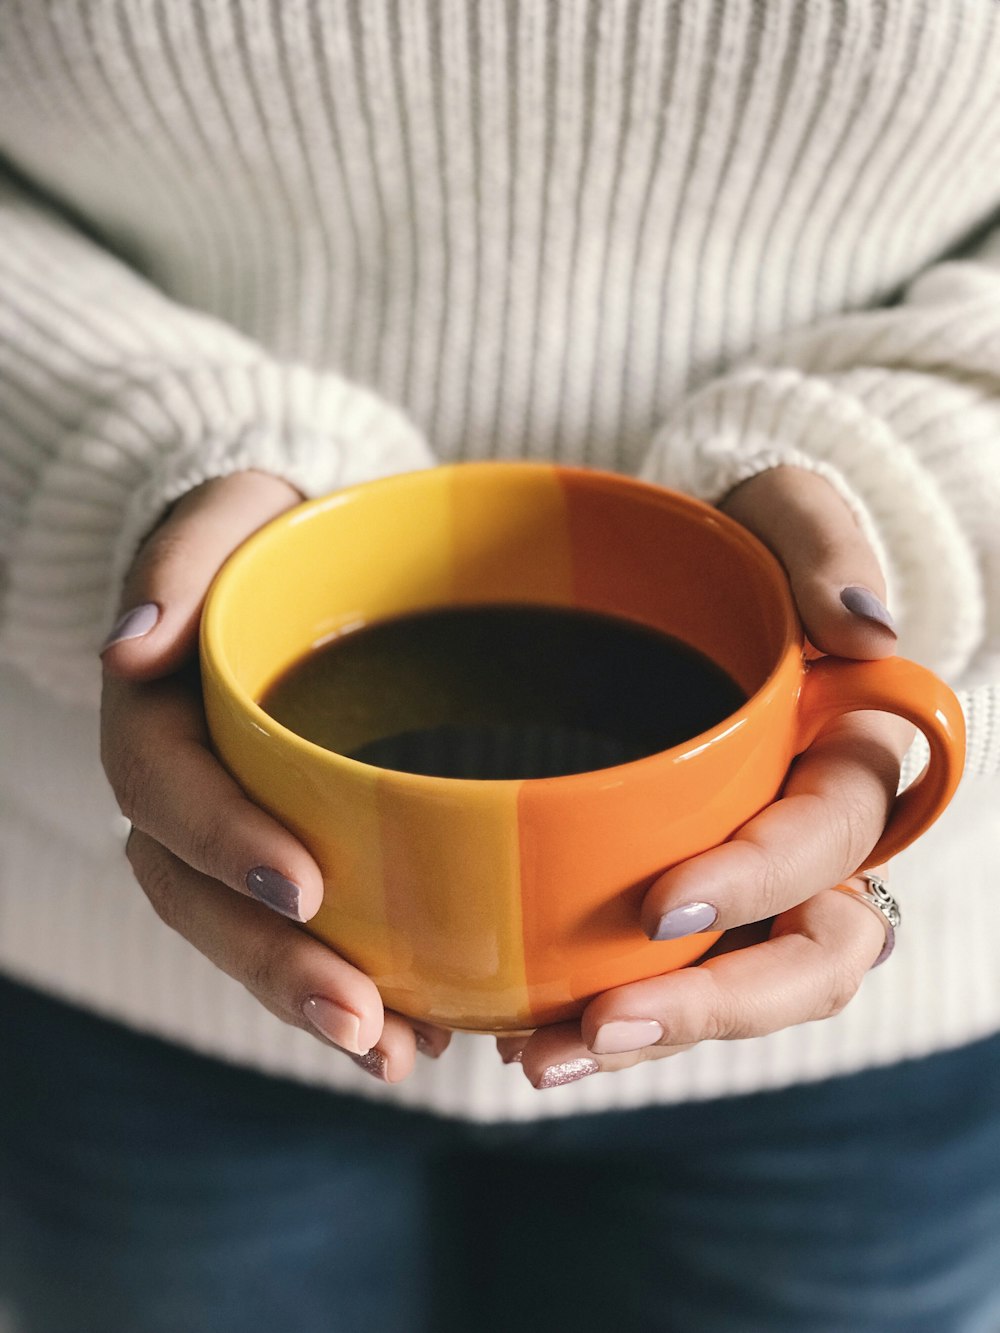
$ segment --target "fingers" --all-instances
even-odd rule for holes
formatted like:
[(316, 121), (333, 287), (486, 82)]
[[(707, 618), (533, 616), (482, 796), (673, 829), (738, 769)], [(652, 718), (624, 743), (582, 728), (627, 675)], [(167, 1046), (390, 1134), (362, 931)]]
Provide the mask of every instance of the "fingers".
[(415, 1041), (415, 1047), (418, 1053), (432, 1059), (436, 1059), (447, 1049), (450, 1044), (452, 1033), (447, 1030), (404, 1015), (401, 1019), (412, 1031)]
[[(384, 1012), (375, 984), (325, 946), (247, 900), (252, 897), (298, 922), (310, 919), (324, 896), (320, 869), (295, 837), (249, 800), (210, 752), (192, 659), (204, 596), (220, 565), (254, 530), (301, 499), (293, 487), (267, 474), (248, 472), (207, 483), (186, 495), (148, 539), (132, 568), (122, 601), (125, 610), (104, 648), (105, 681), (102, 708), (102, 761), (123, 812), (134, 825), (128, 853), (136, 875), (160, 916), (224, 971), (238, 979), (277, 1016), (344, 1050), (372, 1076), (394, 1083), (411, 1072), (416, 1051), (437, 1057), (451, 1040), (444, 1030)], [(242, 900), (226, 894), (224, 885), (239, 891)]]
[[(226, 973), (243, 983), (271, 1012), (292, 1025), (312, 1031), (322, 1019), (329, 1039), (357, 1053), (369, 1050), (380, 1040), (383, 1027), (382, 1003), (374, 983), (317, 940), (251, 902), (228, 893), (219, 884), (185, 864), (147, 834), (134, 830), (127, 847), (127, 855), (136, 877), (160, 918)], [(321, 1006), (306, 1008), (314, 998), (322, 1001)], [(336, 1006), (342, 1013), (335, 1016), (326, 1006)]]
[(729, 841), (671, 869), (651, 886), (642, 904), (642, 927), (653, 940), (672, 939), (707, 929), (718, 930), (772, 917), (852, 874), (863, 862), (884, 829), (897, 787), (900, 762), (910, 735), (909, 725), (887, 714), (850, 714), (827, 731), (793, 764), (782, 797), (741, 828)]
[(657, 1044), (679, 1045), (706, 1040), (731, 1040), (762, 1035), (804, 1022), (830, 1017), (839, 1012), (853, 995), (884, 946), (885, 930), (876, 914), (847, 895), (828, 888), (775, 919), (768, 941), (723, 955), (698, 966), (627, 986), (598, 997), (582, 1015), (582, 1034), (589, 1047), (623, 1046), (625, 1034), (618, 1028), (599, 1036), (606, 1025), (653, 1019), (664, 1032)]
[(193, 651), (203, 597), (220, 564), (252, 531), (299, 499), (298, 493), (279, 478), (247, 471), (203, 485), (185, 496), (144, 545), (130, 575), (122, 603), (128, 609), (104, 653), (105, 683), (102, 705), (102, 762), (123, 812), (130, 821), (189, 865), (299, 922), (312, 918), (323, 899), (322, 877), (313, 859), (289, 832), (250, 802), (213, 757), (208, 746), (196, 683), (180, 672), (170, 680), (157, 679), (178, 669)]
[(260, 526), (302, 499), (293, 486), (270, 474), (248, 471), (205, 483), (186, 495), (149, 537), (136, 558), (122, 594), (122, 612), (101, 653), (108, 672), (137, 680), (154, 678), (173, 671), (194, 651), (202, 604), (212, 579), (225, 559)]
[(496, 1038), (496, 1047), (501, 1059), (505, 1064), (520, 1063), (524, 1048), (529, 1036), (523, 1033), (515, 1036), (500, 1036)]
[(581, 1034), (580, 1024), (571, 1022), (539, 1028), (526, 1042), (523, 1038), (515, 1057), (509, 1058), (501, 1053), (505, 1063), (520, 1063), (525, 1076), (537, 1090), (545, 1090), (578, 1081), (594, 1073), (612, 1073), (650, 1059), (666, 1058), (691, 1049), (690, 1043), (675, 1047), (661, 1046), (646, 1050), (620, 1054), (609, 1053), (597, 1054), (588, 1047)]
[(849, 895), (827, 889), (778, 918), (767, 941), (715, 957), (710, 962), (608, 991), (591, 1002), (578, 1024), (564, 1024), (535, 1032), (525, 1045), (520, 1059), (526, 1076), (538, 1089), (552, 1087), (600, 1072), (613, 1072), (647, 1060), (669, 1057), (705, 1040), (735, 1040), (760, 1036), (791, 1026), (830, 1017), (843, 1010), (883, 948), (886, 933), (877, 915)]
[(248, 799), (210, 752), (198, 696), (179, 678), (142, 684), (107, 677), (101, 716), (102, 762), (123, 813), (136, 828), (163, 844), (182, 862), (299, 922), (312, 918), (323, 900), (323, 879), (317, 863), (291, 833)]
[(786, 569), (796, 604), (810, 641), (821, 651), (850, 658), (873, 659), (893, 655), (897, 637), (885, 602), (885, 583), (876, 555), (860, 530), (850, 510), (831, 485), (816, 473), (784, 466), (761, 474), (737, 487), (720, 507), (761, 539), (774, 552)]
[(420, 1046), (413, 1025), (401, 1016), (386, 1012), (374, 983), (322, 943), (251, 902), (234, 897), (220, 885), (185, 865), (146, 834), (134, 831), (126, 851), (135, 875), (159, 917), (222, 970), (245, 986), (271, 1012), (281, 1020), (347, 1052), (371, 1075), (394, 1084), (411, 1073), (418, 1048), (434, 1056), (446, 1047), (450, 1035), (428, 1025), (420, 1024)]

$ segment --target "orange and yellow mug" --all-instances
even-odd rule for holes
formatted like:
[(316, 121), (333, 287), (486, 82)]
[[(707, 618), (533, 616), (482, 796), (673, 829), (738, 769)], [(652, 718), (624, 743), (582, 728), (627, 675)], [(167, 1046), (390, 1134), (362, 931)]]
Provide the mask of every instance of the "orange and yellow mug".
[[(929, 767), (900, 798), (868, 865), (881, 863), (913, 841), (945, 808), (958, 783), (964, 756), (964, 721), (955, 695), (927, 669), (898, 658), (875, 662), (805, 661), (803, 635), (783, 572), (774, 557), (745, 529), (699, 501), (617, 475), (540, 464), (484, 463), (440, 467), (357, 486), (299, 506), (268, 525), (235, 553), (217, 578), (206, 604), (201, 639), (205, 706), (216, 751), (247, 793), (294, 832), (319, 862), (328, 893), (309, 929), (374, 979), (389, 1008), (454, 1029), (517, 1031), (573, 1017), (596, 992), (690, 964), (719, 938), (714, 932), (650, 943), (638, 923), (641, 896), (662, 870), (722, 842), (776, 797), (791, 762), (829, 721), (848, 711), (872, 708), (902, 715), (921, 729), (930, 745)], [(321, 748), (280, 726), (256, 702), (287, 666), (342, 629), (430, 607), (507, 602), (578, 608), (632, 618), (681, 639), (722, 666), (749, 698), (718, 726), (666, 751), (602, 771), (523, 781), (439, 778), (379, 769)]]

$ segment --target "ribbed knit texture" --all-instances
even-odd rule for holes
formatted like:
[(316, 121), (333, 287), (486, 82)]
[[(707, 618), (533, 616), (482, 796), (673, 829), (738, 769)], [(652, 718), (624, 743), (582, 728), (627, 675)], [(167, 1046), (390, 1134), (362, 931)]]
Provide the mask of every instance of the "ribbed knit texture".
[[(99, 646), (136, 544), (165, 505), (201, 480), (250, 466), (273, 470), (309, 493), (443, 459), (540, 457), (634, 472), (716, 501), (737, 481), (781, 462), (819, 470), (848, 500), (885, 559), (904, 652), (935, 666), (966, 691), (972, 773), (1000, 774), (1000, 238), (987, 234), (1000, 206), (1000, 11), (992, 0), (771, 0), (557, 0), (170, 0), (0, 0), (0, 149), (11, 171), (0, 187), (0, 557), (6, 569), (0, 656), (34, 679), (37, 691), (4, 676), (5, 771), (0, 776), (0, 962), (16, 974), (206, 1050), (374, 1093), (350, 1065), (284, 1028), (155, 921), (124, 870), (92, 738)], [(876, 1020), (864, 995), (834, 1022), (527, 1100), (473, 1041), (397, 1096), (460, 1115), (525, 1115), (770, 1085), (943, 1046), (1000, 1025), (996, 930), (965, 931), (933, 907), (942, 885), (927, 883), (924, 924), (866, 986), (893, 1017)], [(983, 913), (1000, 837), (984, 806), (964, 835), (970, 892)], [(935, 862), (931, 851), (902, 863), (919, 880)]]

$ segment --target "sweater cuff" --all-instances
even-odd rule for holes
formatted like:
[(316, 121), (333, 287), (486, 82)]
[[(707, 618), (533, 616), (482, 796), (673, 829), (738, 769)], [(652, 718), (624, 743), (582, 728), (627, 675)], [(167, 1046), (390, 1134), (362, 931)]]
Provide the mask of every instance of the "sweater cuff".
[(311, 497), (355, 483), (430, 466), (434, 460), (419, 430), (399, 411), (366, 390), (334, 375), (265, 362), (164, 372), (105, 399), (64, 442), (45, 469), (10, 550), (0, 656), (25, 671), (42, 687), (68, 700), (95, 702), (100, 692), (99, 648), (115, 617), (122, 581), (141, 542), (169, 505), (200, 483), (248, 469), (274, 473)]
[[(700, 451), (701, 468), (687, 493), (718, 507), (735, 488), (756, 476), (779, 467), (794, 467), (819, 475), (832, 486), (851, 511), (863, 534), (873, 548), (888, 579), (889, 557), (877, 526), (865, 501), (849, 484), (841, 472), (828, 461), (818, 459), (798, 449), (771, 444), (745, 453), (731, 448), (721, 447), (721, 441), (707, 441)], [(656, 450), (651, 450), (642, 471), (643, 479), (677, 487), (677, 482), (667, 483), (658, 473), (669, 475), (675, 470), (663, 465), (665, 460)], [(663, 441), (667, 459), (675, 451), (670, 443)]]
[(981, 575), (969, 543), (934, 479), (887, 421), (873, 412), (864, 400), (834, 382), (797, 371), (753, 368), (711, 385), (691, 398), (655, 435), (640, 474), (643, 478), (718, 504), (739, 483), (776, 466), (802, 467), (824, 477), (848, 505), (885, 571), (893, 613), (900, 630), (900, 651), (952, 679), (962, 675), (983, 636), (985, 609)]

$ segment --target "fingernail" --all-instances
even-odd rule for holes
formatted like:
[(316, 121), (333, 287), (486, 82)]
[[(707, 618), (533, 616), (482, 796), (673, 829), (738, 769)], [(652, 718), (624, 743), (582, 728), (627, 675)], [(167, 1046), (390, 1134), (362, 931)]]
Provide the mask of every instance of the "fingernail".
[(664, 1031), (660, 1023), (653, 1020), (619, 1020), (605, 1023), (597, 1031), (589, 1047), (597, 1054), (614, 1054), (636, 1051), (657, 1043), (663, 1038)]
[(245, 878), (245, 882), (250, 893), (258, 900), (270, 908), (289, 918), (300, 922), (304, 920), (301, 914), (300, 905), (301, 891), (300, 887), (270, 867), (260, 866), (250, 869)]
[(349, 1054), (350, 1059), (361, 1069), (380, 1081), (386, 1082), (387, 1059), (385, 1055), (376, 1049), (376, 1047), (363, 1054)]
[(159, 607), (154, 603), (149, 602), (140, 605), (124, 613), (116, 623), (102, 645), (100, 651), (102, 653), (112, 646), (123, 641), (141, 637), (149, 632), (157, 623), (160, 613)]
[(421, 1031), (414, 1029), (415, 1042), (417, 1051), (425, 1056), (429, 1058), (436, 1059), (440, 1053), (436, 1049), (434, 1045)]
[(650, 938), (657, 942), (676, 939), (708, 929), (714, 924), (718, 915), (717, 910), (710, 904), (702, 902), (692, 902), (672, 909), (662, 916)]
[(895, 634), (896, 628), (893, 618), (885, 605), (873, 592), (863, 586), (850, 586), (843, 589), (840, 596), (842, 603), (848, 611), (863, 618), (873, 621)]
[(595, 1073), (599, 1070), (598, 1062), (590, 1058), (579, 1058), (547, 1067), (534, 1086), (540, 1090), (558, 1087), (577, 1081)]
[(362, 1049), (359, 1041), (360, 1023), (359, 1016), (342, 1006), (321, 996), (314, 996), (307, 999), (302, 1006), (302, 1012), (312, 1026), (325, 1037), (349, 1053), (362, 1054)]
[(519, 1049), (511, 1053), (501, 1056), (503, 1064), (521, 1063), (523, 1058), (523, 1049)]

